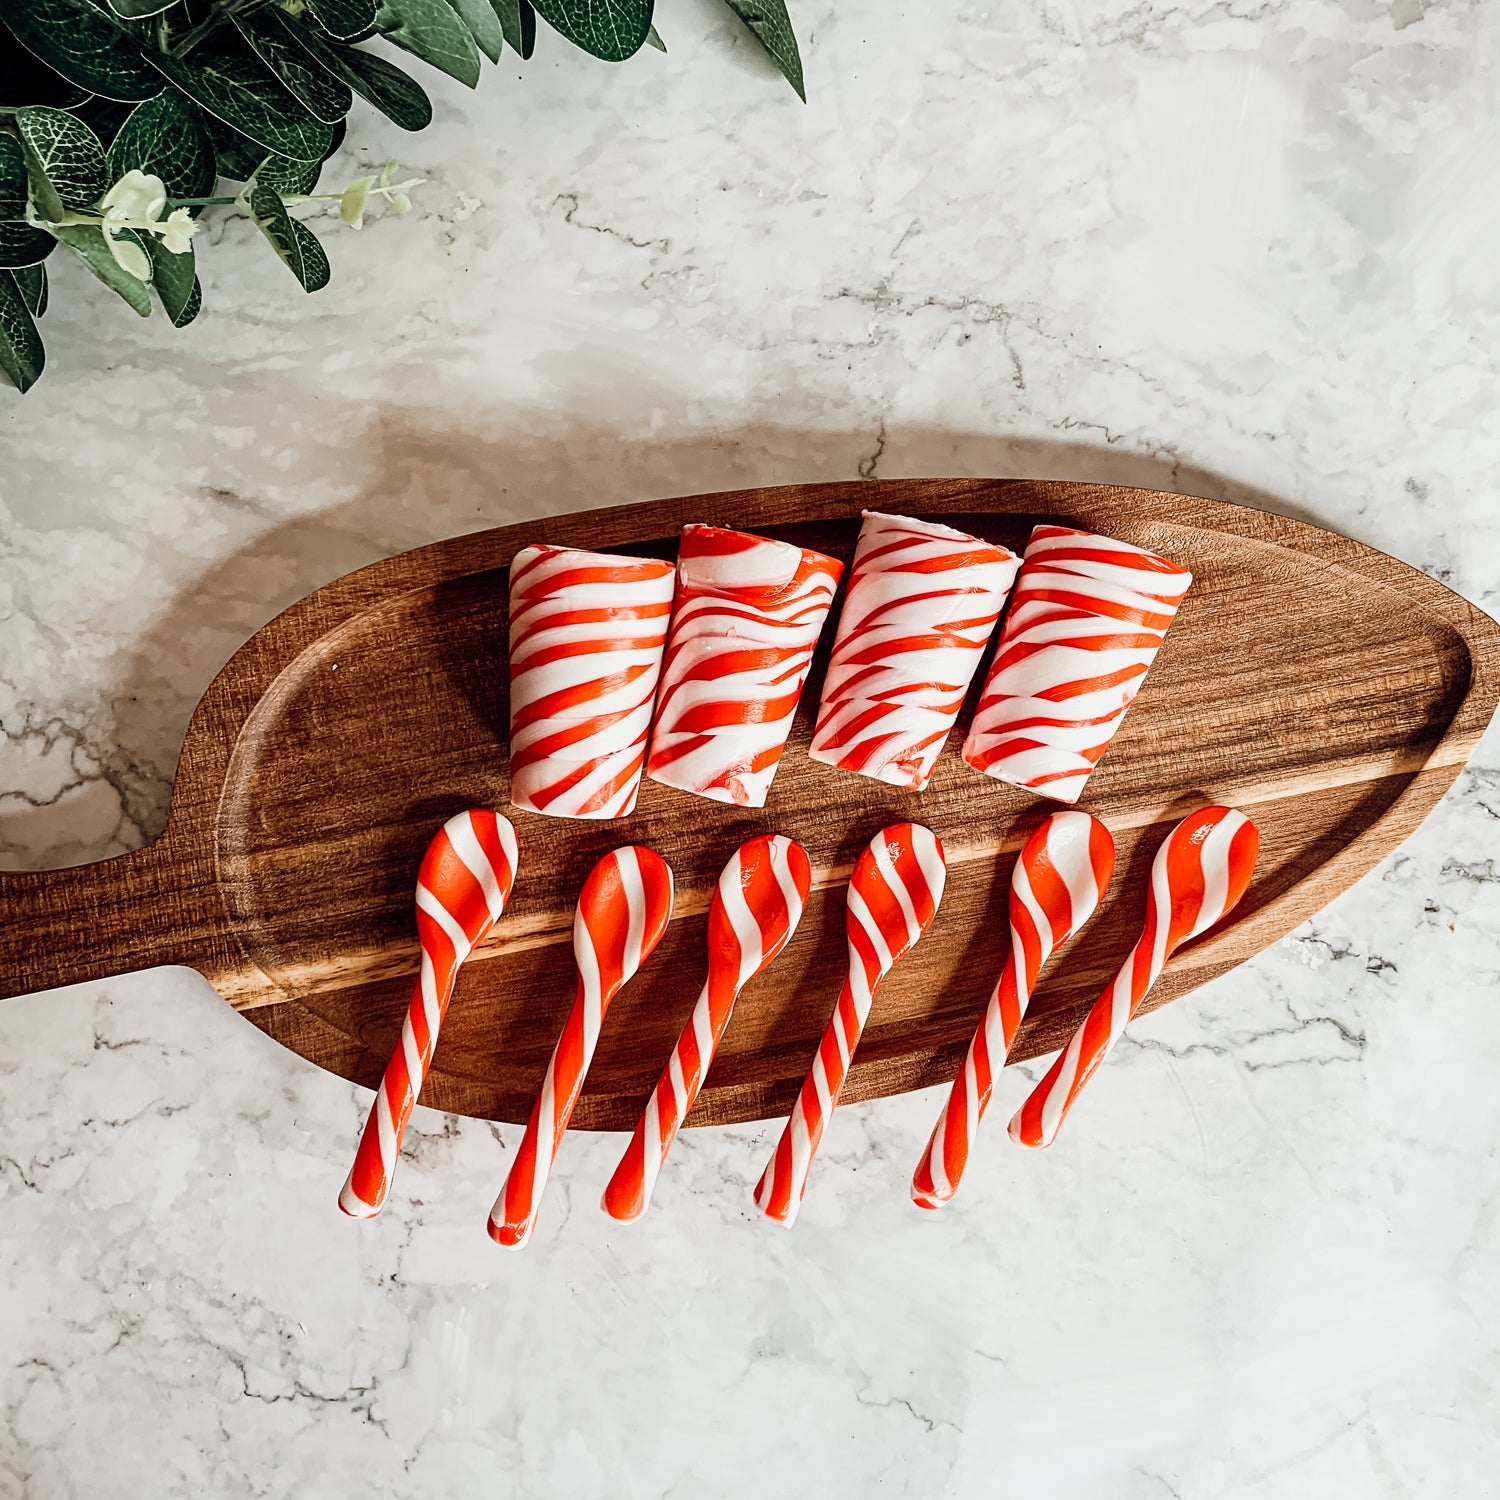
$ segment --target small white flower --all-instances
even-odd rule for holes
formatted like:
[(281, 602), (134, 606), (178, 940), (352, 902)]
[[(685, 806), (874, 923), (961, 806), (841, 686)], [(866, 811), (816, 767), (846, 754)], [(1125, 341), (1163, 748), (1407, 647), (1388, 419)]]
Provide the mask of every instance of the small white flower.
[(155, 221), (159, 218), (167, 202), (166, 190), (161, 178), (132, 168), (108, 190), (100, 204), (106, 221)]
[(172, 211), (159, 231), (165, 249), (173, 254), (183, 254), (190, 249), (192, 239), (198, 229), (198, 225), (185, 206)]
[(148, 256), (139, 242), (121, 232), (123, 227), (138, 224), (151, 224), (157, 221), (167, 202), (166, 188), (159, 177), (132, 168), (112, 186), (101, 201), (103, 216), (101, 227), (106, 243), (118, 265), (138, 281), (149, 282), (152, 274)]

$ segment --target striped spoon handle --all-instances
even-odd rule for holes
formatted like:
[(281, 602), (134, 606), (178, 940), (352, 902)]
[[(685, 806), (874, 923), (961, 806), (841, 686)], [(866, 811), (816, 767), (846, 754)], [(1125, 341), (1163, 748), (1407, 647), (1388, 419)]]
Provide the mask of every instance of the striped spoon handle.
[(575, 911), (573, 942), (578, 978), (574, 1002), (550, 1060), (543, 1084), (504, 1184), (486, 1224), (491, 1238), (507, 1247), (521, 1247), (532, 1233), (550, 1170), (582, 1088), (610, 1002), (658, 944), (670, 918), (673, 901), (672, 872), (659, 855), (642, 846), (628, 846), (603, 857), (586, 880)]
[(449, 820), (434, 839), (423, 859), (416, 890), (416, 915), (421, 951), (419, 975), (400, 1036), (389, 1060), (338, 1203), (351, 1217), (368, 1218), (379, 1214), (388, 1196), (402, 1139), (433, 1056), (460, 965), (502, 913), (511, 890), (518, 861), (514, 828), (505, 817), (487, 810), (469, 810)]
[(846, 931), (849, 959), (848, 975), (795, 1106), (756, 1189), (755, 1200), (767, 1216), (789, 1227), (795, 1220), (807, 1183), (810, 1167), (849, 1070), (877, 986), (889, 968), (919, 940), (935, 916), (944, 889), (946, 870), (941, 843), (928, 828), (907, 822), (883, 829), (858, 858), (848, 889)]
[(632, 1221), (642, 1216), (647, 1208), (658, 1178), (682, 1122), (699, 1094), (708, 1066), (730, 1017), (736, 990), (720, 969), (713, 966), (692, 1014), (636, 1126), (631, 1139), (603, 1195), (602, 1207), (615, 1220)]
[(782, 951), (800, 923), (811, 884), (811, 865), (803, 846), (782, 835), (760, 835), (739, 846), (721, 873), (708, 915), (708, 977), (691, 1016), (642, 1114), (632, 1138), (604, 1194), (603, 1209), (617, 1220), (632, 1221), (643, 1214), (677, 1132), (696, 1100), (740, 990)]
[(1259, 832), (1245, 815), (1225, 807), (1208, 807), (1188, 816), (1172, 831), (1153, 863), (1144, 931), (1119, 970), (1060, 1055), (1011, 1120), (1008, 1133), (1016, 1143), (1037, 1149), (1051, 1143), (1076, 1099), (1139, 1008), (1175, 949), (1219, 921), (1238, 903), (1250, 883), (1259, 849)]
[(1009, 951), (1000, 977), (912, 1181), (912, 1199), (919, 1207), (934, 1209), (951, 1200), (957, 1190), (996, 1079), (1006, 1062), (1041, 970), (1052, 954), (1090, 919), (1113, 878), (1115, 855), (1113, 839), (1099, 819), (1075, 809), (1050, 814), (1029, 838), (1015, 864), (1009, 896)]
[(868, 1012), (871, 994), (867, 981), (852, 974), (844, 983), (831, 1019), (821, 1039), (814, 1063), (800, 1090), (795, 1105), (755, 1191), (755, 1202), (767, 1216), (789, 1228), (795, 1222), (806, 1188), (811, 1166), (843, 1085)]

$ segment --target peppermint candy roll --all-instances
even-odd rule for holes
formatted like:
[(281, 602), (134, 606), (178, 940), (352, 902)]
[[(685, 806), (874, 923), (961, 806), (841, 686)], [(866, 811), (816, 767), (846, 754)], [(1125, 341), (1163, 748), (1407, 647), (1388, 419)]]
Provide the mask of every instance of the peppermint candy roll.
[(812, 759), (891, 784), (920, 790), (926, 787), (1021, 562), (1007, 549), (934, 522), (866, 511), (809, 752)]
[(1134, 699), (1192, 580), (1191, 573), (1168, 559), (1112, 539), (1061, 526), (1043, 525), (1034, 528), (1017, 581), (995, 658), (963, 750), (966, 762), (989, 775), (1061, 802), (1075, 803)]
[(839, 561), (790, 544), (704, 525), (688, 525), (681, 540), (674, 611), (646, 770), (654, 781), (718, 801), (749, 807), (763, 806), (785, 746), (811, 658), (844, 567)]
[(528, 811), (572, 818), (605, 819), (628, 815), (635, 805), (670, 617), (674, 572), (671, 563), (542, 545), (524, 548), (512, 561), (510, 577), (510, 646), (511, 802)]

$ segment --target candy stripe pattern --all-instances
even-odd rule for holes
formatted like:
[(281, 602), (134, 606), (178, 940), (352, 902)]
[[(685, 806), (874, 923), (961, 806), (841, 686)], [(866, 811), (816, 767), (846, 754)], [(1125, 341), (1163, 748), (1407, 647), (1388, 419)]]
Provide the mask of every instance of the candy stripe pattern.
[(421, 952), (419, 976), (400, 1037), (381, 1081), (349, 1175), (338, 1200), (343, 1211), (355, 1218), (377, 1216), (386, 1201), (406, 1128), (431, 1061), (460, 965), (501, 915), (511, 892), (517, 864), (517, 844), (512, 826), (505, 817), (488, 810), (470, 810), (451, 818), (429, 846), (420, 870), (416, 890), (416, 916)]
[(1190, 584), (1191, 574), (1171, 561), (1121, 542), (1063, 527), (1042, 524), (1032, 532), (993, 663), (962, 754), (976, 770), (1067, 804), (1076, 801), (1135, 697)]
[(692, 1015), (678, 1041), (603, 1197), (603, 1209), (617, 1220), (633, 1220), (644, 1214), (674, 1138), (698, 1095), (740, 989), (781, 951), (800, 922), (810, 885), (811, 866), (803, 846), (782, 835), (755, 838), (737, 850), (720, 877), (709, 917), (709, 973)]
[(751, 807), (763, 806), (787, 740), (811, 658), (843, 569), (838, 561), (785, 543), (707, 526), (685, 526), (679, 556), (675, 607), (646, 772), (657, 782), (722, 802)]
[(1054, 1139), (1069, 1109), (1142, 1003), (1174, 949), (1205, 931), (1235, 907), (1250, 883), (1259, 849), (1259, 832), (1245, 815), (1226, 807), (1209, 807), (1192, 814), (1175, 827), (1153, 864), (1144, 932), (1118, 973), (1055, 1062), (1010, 1122), (1009, 1135), (1020, 1145), (1043, 1148)]
[(920, 790), (926, 786), (1019, 568), (1021, 560), (1008, 550), (937, 523), (866, 511), (809, 752), (812, 759), (891, 784)]
[(1095, 911), (1112, 877), (1115, 858), (1114, 843), (1103, 823), (1085, 813), (1071, 809), (1051, 814), (1029, 839), (1015, 867), (1009, 897), (1010, 950), (998, 982), (912, 1182), (912, 1198), (920, 1208), (937, 1208), (954, 1196), (997, 1077), (1012, 1046), (1040, 971), (1057, 947), (1083, 926)]
[(943, 893), (946, 871), (941, 843), (930, 830), (908, 822), (883, 829), (859, 859), (849, 887), (846, 920), (849, 973), (791, 1115), (757, 1187), (754, 1200), (766, 1215), (788, 1227), (794, 1222), (806, 1187), (811, 1164), (842, 1088), (878, 984), (894, 963), (914, 945), (934, 917)]
[(505, 1183), (489, 1216), (488, 1233), (501, 1246), (520, 1247), (532, 1232), (550, 1169), (578, 1098), (611, 1000), (651, 953), (666, 930), (673, 904), (673, 879), (669, 867), (653, 850), (631, 845), (610, 853), (595, 866), (581, 892), (575, 915), (573, 942), (578, 971), (576, 996)]
[(668, 562), (533, 545), (516, 554), (510, 572), (510, 762), (512, 803), (528, 811), (572, 818), (605, 819), (628, 815), (635, 805), (670, 617), (674, 570)]

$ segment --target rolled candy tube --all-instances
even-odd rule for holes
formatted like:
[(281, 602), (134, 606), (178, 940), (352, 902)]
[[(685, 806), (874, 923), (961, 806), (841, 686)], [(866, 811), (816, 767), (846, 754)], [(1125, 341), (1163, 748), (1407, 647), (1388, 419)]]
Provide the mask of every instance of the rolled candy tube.
[(673, 616), (646, 769), (652, 780), (717, 801), (752, 807), (763, 807), (791, 728), (800, 693), (843, 567), (838, 561), (791, 544), (709, 526), (689, 525), (683, 530)]
[(1136, 695), (1193, 575), (1169, 560), (1127, 544), (1067, 527), (1044, 525), (1034, 528), (1015, 587), (996, 655), (963, 750), (964, 759), (978, 771), (1058, 801), (1075, 803)]
[(1019, 568), (1021, 560), (1007, 549), (934, 522), (866, 510), (809, 752), (812, 759), (894, 785), (920, 790), (926, 786)]
[(510, 573), (510, 644), (511, 802), (528, 811), (571, 818), (606, 819), (629, 815), (636, 800), (670, 617), (674, 572), (670, 562), (533, 545), (516, 554)]

